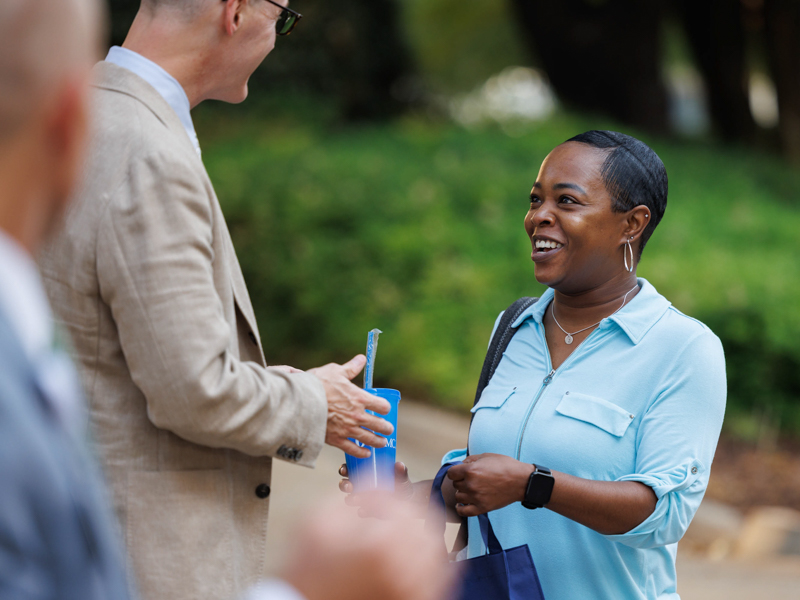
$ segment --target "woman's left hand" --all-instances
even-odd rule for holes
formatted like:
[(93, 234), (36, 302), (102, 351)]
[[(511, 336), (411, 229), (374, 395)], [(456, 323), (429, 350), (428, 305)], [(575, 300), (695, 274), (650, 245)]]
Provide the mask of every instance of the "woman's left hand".
[(467, 456), (462, 464), (451, 467), (446, 476), (452, 480), (455, 490), (456, 510), (461, 517), (474, 516), (504, 507), (515, 502), (523, 500), (529, 478), (533, 470), (533, 466), (504, 455), (487, 453)]

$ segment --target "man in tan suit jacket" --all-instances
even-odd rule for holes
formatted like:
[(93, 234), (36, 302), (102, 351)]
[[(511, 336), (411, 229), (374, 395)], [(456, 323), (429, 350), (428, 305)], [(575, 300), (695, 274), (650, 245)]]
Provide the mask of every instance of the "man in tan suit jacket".
[(93, 435), (108, 478), (135, 579), (143, 599), (218, 599), (237, 597), (264, 574), (271, 456), (311, 467), (325, 442), (363, 457), (369, 453), (346, 439), (350, 436), (372, 446), (385, 441), (362, 427), (389, 434), (392, 425), (364, 411), (388, 412), (388, 403), (357, 388), (349, 381), (363, 368), (364, 358), (359, 355), (344, 366), (330, 365), (309, 371), (267, 367), (251, 303), (219, 203), (200, 157), (188, 109), (208, 98), (240, 103), (246, 96), (249, 76), (275, 44), (276, 27), (291, 16), (272, 0), (144, 0), (124, 45), (96, 66), (95, 134), (83, 188), (67, 216), (63, 233), (43, 252), (40, 262), (49, 298), (60, 320), (70, 332), (88, 396)]

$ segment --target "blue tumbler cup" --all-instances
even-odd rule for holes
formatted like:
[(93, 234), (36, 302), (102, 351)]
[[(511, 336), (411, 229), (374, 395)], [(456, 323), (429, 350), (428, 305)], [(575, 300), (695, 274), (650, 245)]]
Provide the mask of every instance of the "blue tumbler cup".
[(367, 392), (385, 399), (391, 404), (390, 412), (385, 416), (371, 411), (367, 411), (387, 420), (394, 426), (394, 432), (390, 435), (375, 434), (387, 439), (387, 445), (382, 448), (373, 448), (351, 438), (349, 439), (361, 447), (368, 447), (371, 451), (371, 456), (363, 459), (346, 454), (346, 464), (349, 478), (356, 492), (362, 492), (374, 490), (394, 491), (394, 466), (396, 459), (396, 435), (398, 406), (401, 396), (398, 390), (386, 388), (366, 388)]

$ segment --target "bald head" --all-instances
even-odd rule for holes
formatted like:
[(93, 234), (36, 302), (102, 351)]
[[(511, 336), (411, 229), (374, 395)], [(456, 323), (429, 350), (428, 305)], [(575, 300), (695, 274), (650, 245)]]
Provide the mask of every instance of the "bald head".
[(0, 144), (22, 127), (48, 97), (63, 81), (77, 70), (84, 69), (95, 58), (99, 42), (98, 28), (100, 5), (97, 0), (0, 0)]
[(48, 235), (54, 231), (77, 183), (85, 154), (88, 126), (88, 106), (90, 70), (99, 53), (99, 0), (0, 0), (0, 229), (33, 255)]

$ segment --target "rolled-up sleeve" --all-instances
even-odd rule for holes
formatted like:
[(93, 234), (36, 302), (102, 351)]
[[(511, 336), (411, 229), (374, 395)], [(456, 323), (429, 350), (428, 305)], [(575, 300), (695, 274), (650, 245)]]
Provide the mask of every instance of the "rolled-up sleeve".
[(619, 477), (617, 481), (638, 481), (652, 488), (657, 498), (657, 503), (652, 515), (628, 533), (605, 536), (609, 539), (636, 548), (652, 548), (678, 542), (686, 531), (703, 498), (709, 479), (710, 469), (723, 421), (726, 396), (726, 381), (724, 356), (720, 340), (709, 330), (705, 328), (688, 341), (669, 371), (658, 375), (664, 379), (659, 393), (644, 415), (637, 436), (636, 473)]

